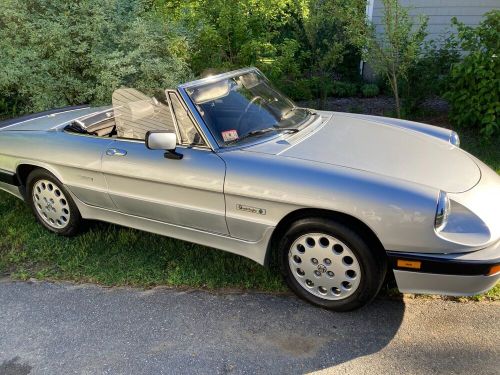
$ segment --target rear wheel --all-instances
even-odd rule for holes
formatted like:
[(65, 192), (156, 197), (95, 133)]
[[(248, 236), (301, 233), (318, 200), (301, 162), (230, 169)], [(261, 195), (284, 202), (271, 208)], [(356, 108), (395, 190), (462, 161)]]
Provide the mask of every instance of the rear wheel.
[(71, 236), (77, 234), (81, 227), (82, 221), (80, 213), (67, 189), (64, 186), (56, 177), (46, 170), (36, 169), (28, 175), (27, 184), (27, 200), (37, 220), (46, 228), (55, 233), (66, 236)]
[(374, 248), (356, 231), (336, 221), (318, 218), (310, 218), (295, 222), (286, 233), (280, 244), (282, 274), (285, 280), (291, 289), (300, 297), (316, 305), (336, 311), (346, 311), (358, 308), (370, 302), (378, 293), (385, 277), (386, 269), (386, 264), (385, 260), (378, 250)]

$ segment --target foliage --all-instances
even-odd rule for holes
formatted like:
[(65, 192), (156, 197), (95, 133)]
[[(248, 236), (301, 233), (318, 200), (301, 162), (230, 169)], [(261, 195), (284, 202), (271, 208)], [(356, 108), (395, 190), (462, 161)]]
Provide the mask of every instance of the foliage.
[(308, 79), (298, 79), (294, 80), (280, 80), (275, 84), (278, 89), (286, 95), (293, 100), (311, 100), (316, 95), (311, 88), (312, 86), (312, 80)]
[(451, 105), (450, 117), (457, 125), (478, 128), (486, 139), (500, 132), (500, 66), (499, 62), (500, 54), (500, 11), (495, 10), (486, 14), (485, 18), (478, 27), (474, 29), (459, 22), (454, 18), (452, 22), (458, 29), (459, 44), (466, 54), (462, 61), (454, 65), (451, 71), (448, 89), (445, 96)]
[(178, 0), (156, 0), (156, 7), (165, 20), (177, 22), (182, 25), (190, 41), (191, 55), (190, 63), (195, 73), (200, 74), (207, 69), (216, 68), (231, 69), (255, 64), (263, 60), (273, 60), (284, 55), (290, 64), (284, 68), (294, 70), (294, 62), (290, 55), (298, 51), (283, 31), (289, 26), (293, 19), (299, 17), (304, 1), (286, 0), (243, 0), (239, 1), (213, 0), (194, 0), (189, 2)]
[(257, 66), (280, 88), (293, 98), (326, 97), (336, 78), (351, 79), (356, 76), (359, 59), (358, 47), (351, 43), (351, 34), (355, 24), (351, 20), (364, 20), (365, 0), (347, 0), (340, 2), (334, 2), (319, 0), (242, 0), (235, 2), (224, 0), (195, 0), (187, 2), (178, 0), (156, 0), (156, 7), (165, 19), (181, 24), (189, 37), (191, 52), (190, 63), (196, 75), (216, 68), (225, 70), (249, 66)]
[(48, 1), (42, 0), (22, 1), (4, 0), (0, 9), (0, 80), (0, 90), (3, 101), (11, 105), (16, 103), (19, 111), (39, 111), (44, 109), (88, 102), (99, 103), (108, 102), (114, 89), (122, 85), (130, 85), (149, 92), (174, 85), (190, 75), (186, 60), (187, 51), (184, 39), (176, 31), (153, 16), (141, 0), (84, 0), (76, 2), (57, 0)]
[(367, 59), (371, 64), (377, 73), (387, 78), (394, 96), (395, 100), (397, 116), (401, 117), (400, 85), (402, 80), (406, 80), (409, 69), (417, 60), (426, 34), (427, 18), (421, 16), (417, 26), (410, 16), (407, 9), (401, 5), (398, 0), (382, 0), (384, 7), (384, 14), (382, 18), (382, 23), (385, 31), (381, 34), (376, 33), (375, 28), (372, 26), (371, 35), (368, 39), (367, 54)]
[(351, 97), (356, 95), (358, 91), (358, 86), (354, 83), (349, 82), (335, 81), (332, 88), (332, 92), (334, 96), (341, 97)]
[(364, 97), (374, 97), (378, 95), (380, 91), (378, 86), (375, 84), (365, 84), (361, 87), (361, 91)]
[(460, 55), (455, 37), (452, 35), (445, 39), (436, 41), (432, 40), (424, 43), (421, 53), (413, 64), (409, 67), (406, 79), (401, 81), (401, 91), (403, 95), (403, 108), (405, 113), (415, 113), (424, 101), (426, 99), (433, 96), (442, 96), (445, 90), (447, 79), (453, 64), (459, 61)]

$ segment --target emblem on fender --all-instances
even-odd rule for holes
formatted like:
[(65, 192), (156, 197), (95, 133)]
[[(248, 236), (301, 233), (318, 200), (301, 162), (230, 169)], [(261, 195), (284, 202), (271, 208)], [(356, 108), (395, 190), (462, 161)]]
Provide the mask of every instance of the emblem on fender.
[(266, 210), (261, 208), (253, 207), (240, 204), (237, 204), (236, 206), (237, 210), (243, 211), (256, 214), (265, 215), (266, 215)]

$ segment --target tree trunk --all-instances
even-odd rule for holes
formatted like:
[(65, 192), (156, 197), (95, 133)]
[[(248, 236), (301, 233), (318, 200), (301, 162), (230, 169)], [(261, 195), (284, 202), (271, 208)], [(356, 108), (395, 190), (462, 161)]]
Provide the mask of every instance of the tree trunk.
[(398, 86), (396, 80), (395, 85), (394, 92), (396, 107), (396, 109), (397, 116), (400, 120), (401, 116), (401, 113), (400, 102)]
[(398, 82), (396, 74), (392, 73), (390, 79), (389, 79), (394, 96), (395, 100), (396, 112), (398, 118), (401, 118), (401, 109), (399, 93)]

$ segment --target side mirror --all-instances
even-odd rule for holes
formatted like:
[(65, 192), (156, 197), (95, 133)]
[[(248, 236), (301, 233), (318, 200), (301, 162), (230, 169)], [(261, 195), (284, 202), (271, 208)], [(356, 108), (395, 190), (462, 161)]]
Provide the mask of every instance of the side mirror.
[(147, 131), (146, 136), (145, 142), (147, 148), (153, 150), (165, 150), (165, 157), (171, 159), (179, 160), (182, 159), (183, 155), (175, 151), (177, 143), (177, 137), (175, 133), (167, 131)]

